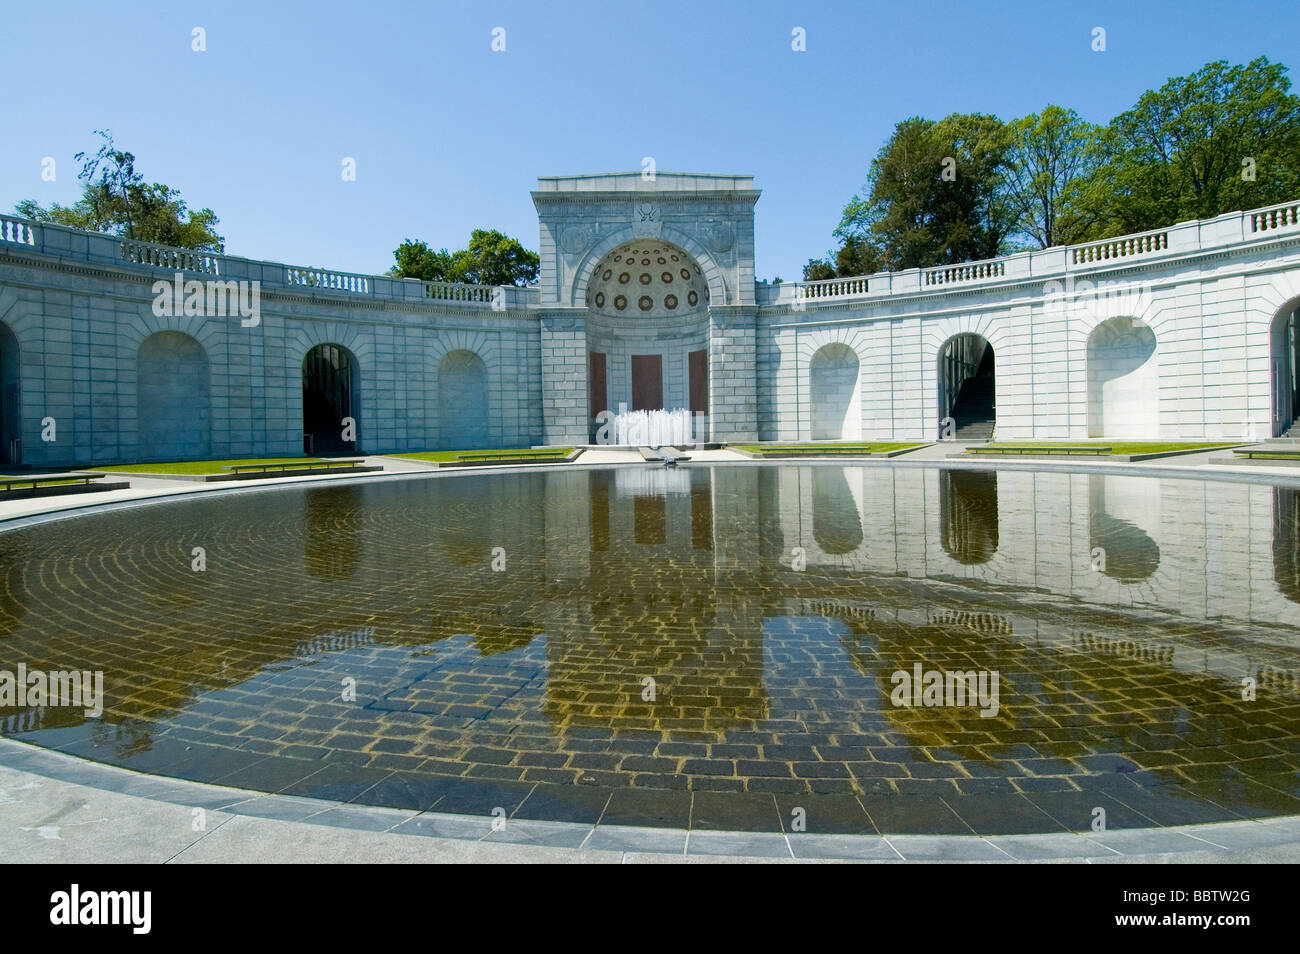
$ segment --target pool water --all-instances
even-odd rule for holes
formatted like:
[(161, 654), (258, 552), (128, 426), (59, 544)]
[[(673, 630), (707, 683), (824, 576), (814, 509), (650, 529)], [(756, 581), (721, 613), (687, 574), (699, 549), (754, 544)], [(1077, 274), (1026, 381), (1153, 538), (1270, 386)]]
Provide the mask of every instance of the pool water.
[(1290, 487), (1054, 472), (757, 464), (437, 476), (257, 491), (166, 501), (0, 532), (0, 669), (103, 671), (103, 716), (72, 707), (0, 707), (0, 730), (11, 737), (139, 771), (259, 790), (406, 808), (591, 822), (776, 831), (972, 833), (1090, 830), (1102, 812), (1109, 829), (1297, 813), (1300, 798), (1300, 492)]

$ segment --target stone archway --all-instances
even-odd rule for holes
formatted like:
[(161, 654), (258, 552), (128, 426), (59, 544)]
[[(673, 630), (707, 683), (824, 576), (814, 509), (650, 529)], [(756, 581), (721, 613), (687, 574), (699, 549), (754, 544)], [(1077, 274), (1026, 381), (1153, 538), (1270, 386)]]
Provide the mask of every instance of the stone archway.
[(959, 440), (986, 440), (990, 438), (996, 425), (996, 374), (994, 348), (984, 336), (973, 332), (962, 332), (948, 339), (939, 350), (937, 361), (937, 400), (942, 436), (947, 437), (950, 423), (952, 437)]
[[(709, 414), (708, 353), (710, 282), (697, 259), (681, 247), (656, 237), (627, 241), (609, 250), (593, 267), (585, 290), (588, 381), (588, 434), (599, 433), (598, 415), (605, 410), (617, 415), (622, 410), (686, 410), (697, 416)], [(697, 419), (698, 433), (705, 433), (706, 423)]]
[(438, 399), (440, 444), (443, 448), (460, 450), (485, 448), (489, 442), (488, 375), (486, 364), (476, 352), (458, 348), (445, 354), (438, 365)]
[(357, 359), (351, 351), (339, 344), (323, 343), (311, 348), (304, 357), (302, 367), (304, 452), (310, 454), (351, 454), (359, 451), (360, 417), (360, 377)]
[(21, 398), (20, 361), (20, 350), (16, 337), (4, 324), (0, 323), (0, 466), (10, 467), (20, 464), (22, 455), (20, 402)]
[(1087, 343), (1088, 437), (1133, 438), (1156, 438), (1159, 433), (1159, 373), (1156, 355), (1157, 340), (1151, 328), (1138, 318), (1122, 316), (1108, 319), (1092, 330)]
[(169, 330), (155, 333), (141, 343), (137, 356), (137, 405), (138, 455), (141, 460), (184, 460), (208, 457), (211, 453), (211, 413), (209, 360), (205, 349), (196, 339), (182, 332)]
[(1271, 323), (1270, 332), (1271, 436), (1277, 437), (1287, 432), (1300, 413), (1300, 326), (1300, 310), (1293, 301), (1278, 312)]
[(840, 341), (822, 346), (813, 356), (809, 364), (809, 401), (811, 440), (858, 440), (861, 436), (861, 405), (859, 360), (852, 348)]

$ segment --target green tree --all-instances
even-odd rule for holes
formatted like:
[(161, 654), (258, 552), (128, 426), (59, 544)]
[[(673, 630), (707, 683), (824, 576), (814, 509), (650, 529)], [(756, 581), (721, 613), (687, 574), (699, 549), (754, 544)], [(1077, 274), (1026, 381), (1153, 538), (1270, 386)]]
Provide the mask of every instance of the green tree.
[(953, 114), (937, 122), (914, 116), (901, 122), (871, 164), (867, 187), (846, 205), (836, 235), (842, 239), (857, 238), (862, 244), (857, 249), (876, 247), (881, 265), (894, 270), (994, 257), (1008, 250), (1008, 239), (1016, 227), (1017, 215), (1006, 195), (1002, 175), (1005, 170), (1010, 139), (1006, 126), (995, 117), (979, 114)]
[(1171, 78), (1158, 90), (1145, 92), (1133, 108), (1112, 120), (1105, 139), (1107, 162), (1098, 172), (1096, 188), (1112, 196), (1102, 235), (1113, 235), (1162, 227), (1181, 221), (1282, 202), (1300, 195), (1300, 99), (1291, 93), (1286, 68), (1260, 57), (1243, 66), (1216, 60), (1189, 76)]
[(1103, 129), (1083, 120), (1073, 111), (1049, 104), (1042, 112), (1012, 121), (1007, 126), (1010, 142), (1004, 179), (1007, 200), (1018, 216), (1017, 231), (1043, 248), (1074, 243), (1086, 239), (1101, 219), (1104, 207), (1095, 188), (1095, 173), (1102, 159)]
[(434, 250), (422, 241), (414, 241), (408, 238), (394, 252), (396, 263), (389, 271), (390, 276), (402, 278), (413, 278), (429, 281), (456, 281), (460, 279), (452, 277), (453, 256), (446, 249)]
[(79, 151), (73, 158), (83, 163), (78, 178), (85, 182), (82, 196), (71, 208), (53, 204), (47, 210), (31, 199), (18, 202), (14, 212), (24, 217), (161, 244), (219, 252), (224, 250), (224, 238), (214, 231), (219, 219), (211, 209), (189, 210), (178, 190), (159, 183), (147, 183), (134, 168), (135, 156), (116, 147), (110, 131), (95, 130), (104, 141), (94, 155)]
[(858, 235), (849, 235), (843, 239), (840, 249), (830, 252), (825, 259), (810, 259), (803, 269), (804, 281), (816, 281), (839, 277), (851, 277), (864, 276), (883, 270), (883, 256), (880, 248)]
[(495, 230), (474, 229), (467, 248), (451, 254), (447, 249), (434, 250), (424, 242), (407, 239), (395, 250), (396, 265), (389, 271), (392, 276), (415, 278), (430, 281), (461, 282), (485, 285), (528, 285), (536, 282), (540, 263), (538, 254), (527, 249), (517, 240)]

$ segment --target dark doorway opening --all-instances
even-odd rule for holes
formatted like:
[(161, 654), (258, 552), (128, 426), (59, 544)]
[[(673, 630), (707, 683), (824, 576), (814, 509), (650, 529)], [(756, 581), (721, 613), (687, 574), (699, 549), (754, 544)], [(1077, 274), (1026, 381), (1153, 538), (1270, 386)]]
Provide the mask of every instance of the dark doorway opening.
[(347, 349), (335, 344), (321, 344), (309, 351), (303, 362), (303, 409), (304, 453), (318, 455), (358, 453), (359, 429), (357, 392), (359, 377), (356, 359)]

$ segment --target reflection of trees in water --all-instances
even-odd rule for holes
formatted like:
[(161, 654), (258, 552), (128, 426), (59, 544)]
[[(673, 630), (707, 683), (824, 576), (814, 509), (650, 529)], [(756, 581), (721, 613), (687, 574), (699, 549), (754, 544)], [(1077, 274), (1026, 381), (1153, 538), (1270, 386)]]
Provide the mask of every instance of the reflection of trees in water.
[(952, 559), (965, 565), (978, 565), (988, 562), (996, 553), (999, 545), (997, 475), (995, 471), (946, 469), (940, 471), (940, 530), (942, 547)]
[(356, 486), (338, 486), (307, 490), (304, 495), (304, 561), (311, 575), (320, 579), (339, 580), (352, 577), (360, 560), (362, 546), (361, 532), (356, 522), (361, 510), (361, 488)]
[(1106, 477), (1092, 474), (1089, 479), (1090, 517), (1090, 553), (1100, 546), (1105, 554), (1103, 574), (1124, 583), (1136, 583), (1145, 580), (1155, 573), (1160, 561), (1159, 545), (1143, 530), (1132, 522), (1110, 515), (1106, 510)]
[(812, 517), (814, 539), (823, 552), (829, 555), (840, 555), (853, 552), (862, 544), (863, 536), (860, 511), (850, 489), (844, 467), (812, 467), (813, 512)]
[[(1169, 629), (1120, 616), (1096, 616), (1096, 631), (1077, 633), (1073, 644), (1025, 642), (996, 634), (1005, 629), (983, 613), (949, 610), (936, 607), (923, 625), (878, 618), (869, 622), (844, 619), (853, 632), (840, 640), (859, 671), (874, 678), (880, 715), (914, 747), (927, 747), (1016, 776), (1022, 773), (1009, 760), (1039, 757), (1065, 760), (1112, 754), (1138, 768), (1167, 772), (1172, 763), (1191, 770), (1199, 782), (1218, 772), (1242, 785), (1233, 802), (1280, 811), (1290, 799), (1274, 790), (1282, 773), (1266, 759), (1251, 758), (1261, 738), (1291, 739), (1300, 733), (1300, 706), (1242, 710), (1232, 682), (1219, 675), (1173, 668), (1173, 644), (1156, 644), (1148, 637)], [(995, 718), (981, 718), (978, 706), (894, 706), (890, 700), (894, 671), (912, 672), (918, 662), (924, 671), (998, 671), (999, 712)], [(1085, 765), (1074, 768), (1065, 765), (1044, 774), (1096, 774), (1099, 769)]]
[(1281, 594), (1293, 603), (1300, 603), (1300, 491), (1283, 487), (1273, 487), (1273, 523), (1272, 546), (1274, 580)]

